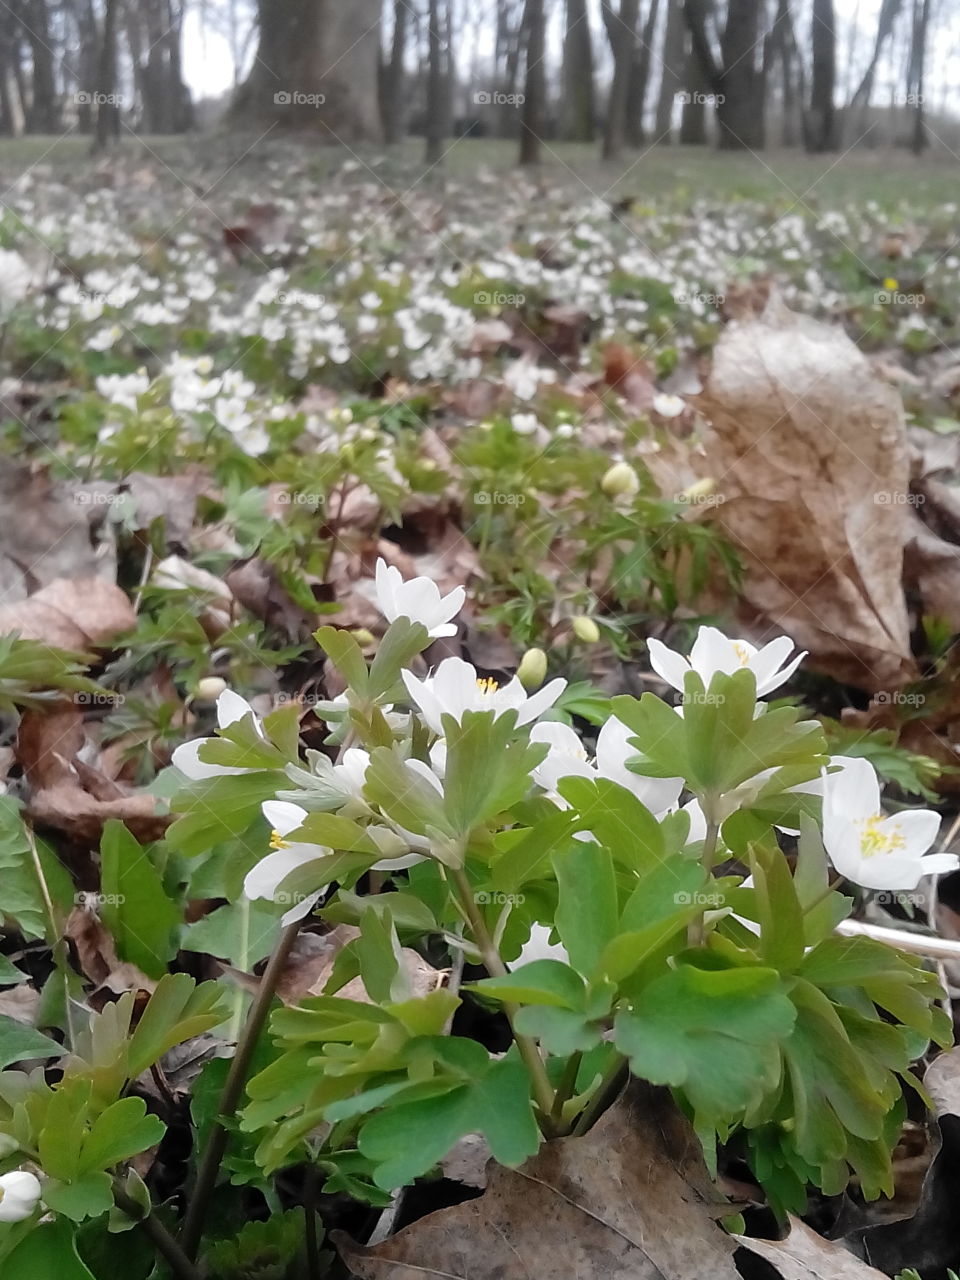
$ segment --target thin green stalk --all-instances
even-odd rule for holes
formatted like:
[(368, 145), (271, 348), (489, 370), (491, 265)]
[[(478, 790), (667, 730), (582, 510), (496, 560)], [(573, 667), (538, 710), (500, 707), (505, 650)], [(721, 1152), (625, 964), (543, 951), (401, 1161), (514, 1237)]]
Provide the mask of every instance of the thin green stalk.
[[(518, 1007), (507, 1003), (504, 1007), (521, 1057), (530, 1072), (534, 1094), (541, 1116), (541, 1127), (548, 1136), (552, 1136), (550, 1118), (554, 1107), (555, 1093), (547, 1075), (545, 1065), (535, 1041), (529, 1037), (517, 1032), (514, 1025)], [(465, 872), (461, 869), (452, 870), (452, 878), (456, 886), (461, 903), (481, 953), (484, 964), (491, 976), (504, 977), (509, 972), (492, 940), (481, 913), (477, 909), (472, 890)]]
[(562, 1116), (563, 1108), (573, 1095), (583, 1055), (581, 1051), (576, 1051), (570, 1056), (563, 1075), (557, 1088), (551, 1113), (551, 1119), (558, 1130), (562, 1127)]
[(64, 1009), (68, 1047), (73, 1049), (76, 1042), (76, 1033), (71, 1006), (71, 997), (67, 965), (67, 950), (65, 942), (61, 935), (54, 906), (39, 854), (33, 829), (28, 823), (24, 823), (24, 829), (29, 846), (35, 874), (43, 901), (51, 943), (51, 949), (55, 967), (62, 981), (64, 990)]
[(167, 1229), (155, 1214), (144, 1215), (142, 1207), (133, 1198), (128, 1195), (119, 1179), (115, 1179), (113, 1187), (114, 1200), (120, 1210), (135, 1222), (151, 1240), (157, 1250), (170, 1266), (177, 1280), (201, 1280), (201, 1273)]
[[(712, 869), (719, 835), (719, 823), (708, 820), (701, 858), (702, 865), (709, 875)], [(706, 912), (700, 912), (688, 927), (688, 941), (691, 946), (702, 946), (705, 938), (704, 916)]]
[(218, 1106), (218, 1115), (207, 1141), (200, 1163), (196, 1183), (185, 1220), (181, 1236), (183, 1250), (190, 1259), (195, 1259), (198, 1251), (208, 1204), (215, 1187), (221, 1163), (227, 1146), (228, 1134), (225, 1122), (232, 1120), (242, 1097), (258, 1041), (264, 1027), (277, 986), (297, 937), (301, 922), (298, 920), (287, 926), (271, 956), (250, 1009), (227, 1076)]
[(625, 1058), (619, 1056), (611, 1065), (602, 1078), (592, 1098), (580, 1116), (572, 1131), (573, 1136), (581, 1136), (589, 1130), (603, 1111), (612, 1103), (623, 1087), (629, 1075), (629, 1064)]

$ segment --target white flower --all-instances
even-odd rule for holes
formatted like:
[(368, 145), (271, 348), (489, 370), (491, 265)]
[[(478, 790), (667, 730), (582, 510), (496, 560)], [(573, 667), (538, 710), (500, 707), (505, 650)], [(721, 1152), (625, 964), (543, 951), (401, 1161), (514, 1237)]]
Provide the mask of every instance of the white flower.
[(945, 853), (926, 854), (938, 833), (940, 816), (930, 810), (907, 810), (887, 817), (881, 809), (879, 780), (873, 766), (865, 759), (851, 758), (844, 761), (840, 772), (824, 773), (823, 834), (825, 848), (835, 867), (844, 877), (865, 888), (914, 890), (923, 875), (944, 873), (958, 869), (960, 861), (956, 855)]
[(596, 764), (599, 775), (622, 786), (633, 794), (654, 814), (659, 814), (676, 804), (684, 784), (682, 778), (655, 778), (643, 776), (628, 769), (627, 762), (639, 755), (638, 749), (630, 744), (629, 738), (634, 736), (633, 731), (615, 717), (610, 717), (603, 725), (598, 736), (596, 750)]
[(652, 405), (653, 409), (663, 418), (674, 418), (682, 414), (686, 408), (686, 402), (679, 396), (662, 393), (658, 393), (653, 396)]
[(22, 1221), (30, 1217), (38, 1206), (42, 1192), (42, 1186), (34, 1174), (24, 1170), (18, 1170), (0, 1176), (0, 1223), (14, 1223)]
[[(199, 757), (200, 750), (208, 743), (219, 740), (215, 737), (196, 739), (177, 747), (172, 756), (172, 764), (191, 781), (227, 775), (238, 775), (256, 771), (247, 768), (235, 767), (203, 762)], [(225, 689), (217, 698), (217, 726), (222, 730), (241, 720), (248, 714), (252, 715), (255, 728), (259, 736), (266, 741), (259, 718), (247, 701), (230, 689)]]
[[(285, 837), (302, 826), (308, 812), (298, 805), (282, 801), (268, 801), (261, 805), (262, 813), (272, 827), (271, 852), (247, 873), (244, 883), (244, 892), (247, 898), (276, 901), (280, 884), (294, 871), (332, 853), (332, 849), (319, 845), (286, 841)], [(304, 918), (329, 886), (324, 884), (313, 893), (302, 898), (281, 919), (285, 925)]]
[(517, 726), (531, 723), (554, 704), (566, 686), (565, 679), (555, 679), (529, 697), (516, 675), (502, 688), (492, 679), (480, 678), (472, 665), (459, 658), (451, 657), (440, 663), (434, 675), (421, 680), (405, 669), (401, 674), (411, 700), (419, 707), (423, 720), (436, 733), (443, 734), (442, 716), (451, 715), (459, 723), (467, 711), (492, 711), (498, 716), (511, 709), (518, 711)]
[(128, 375), (103, 375), (96, 378), (96, 389), (100, 395), (111, 403), (135, 411), (138, 405), (138, 398), (149, 390), (150, 380), (145, 369), (140, 369), (137, 373)]
[(609, 717), (598, 735), (595, 763), (590, 763), (578, 735), (570, 727), (554, 722), (537, 724), (530, 733), (531, 742), (547, 743), (550, 749), (547, 758), (533, 770), (534, 781), (548, 792), (556, 792), (559, 780), (570, 775), (591, 778), (600, 777), (616, 783), (632, 793), (654, 814), (662, 813), (676, 804), (684, 782), (679, 778), (650, 778), (633, 772), (626, 767), (628, 761), (640, 753), (628, 742), (633, 732), (615, 717)]
[(806, 654), (802, 652), (787, 662), (795, 645), (787, 636), (780, 637), (758, 649), (746, 640), (731, 640), (716, 628), (701, 626), (688, 659), (652, 637), (647, 642), (651, 665), (658, 675), (674, 688), (683, 693), (685, 676), (691, 669), (698, 674), (707, 688), (716, 672), (730, 675), (742, 668), (752, 671), (756, 679), (758, 696), (763, 696), (779, 687), (793, 674)]
[(569, 955), (561, 942), (551, 943), (549, 939), (551, 931), (550, 927), (533, 922), (528, 940), (523, 946), (517, 959), (509, 964), (509, 968), (513, 971), (531, 962), (544, 959), (553, 959), (565, 964), (569, 963)]
[(535, 433), (540, 427), (540, 422), (535, 413), (518, 413), (511, 416), (511, 424), (515, 432), (522, 435), (527, 435)]
[(378, 607), (390, 623), (402, 616), (423, 624), (431, 638), (451, 637), (457, 633), (457, 625), (451, 621), (464, 605), (466, 591), (461, 585), (442, 598), (438, 587), (430, 578), (423, 576), (405, 582), (399, 570), (379, 557), (376, 568), (376, 593)]

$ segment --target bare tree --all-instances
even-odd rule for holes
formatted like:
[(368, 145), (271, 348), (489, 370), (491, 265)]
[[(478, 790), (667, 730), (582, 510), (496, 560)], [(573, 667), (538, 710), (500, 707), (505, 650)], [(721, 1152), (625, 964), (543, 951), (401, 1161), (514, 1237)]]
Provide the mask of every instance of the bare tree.
[(619, 13), (614, 11), (611, 0), (602, 0), (603, 15), (614, 59), (614, 71), (609, 95), (603, 141), (603, 155), (606, 160), (618, 157), (622, 150), (626, 133), (626, 117), (639, 11), (639, 0), (620, 0)]
[(381, 85), (381, 100), (382, 120), (385, 142), (391, 145), (401, 141), (405, 134), (405, 73), (404, 60), (406, 55), (409, 9), (408, 0), (395, 0), (393, 15), (393, 29), (390, 55), (383, 70)]
[(21, 0), (16, 11), (23, 34), (30, 48), (31, 56), (32, 80), (27, 113), (27, 131), (35, 133), (53, 133), (59, 131), (60, 123), (55, 68), (54, 41), (50, 22), (51, 12), (46, 0)]
[(812, 64), (811, 91), (805, 123), (805, 141), (807, 150), (815, 153), (835, 150), (838, 144), (835, 107), (836, 77), (836, 27), (833, 0), (813, 0), (811, 32)]
[(768, 86), (771, 82), (774, 69), (779, 65), (781, 76), (780, 80), (782, 121), (781, 138), (783, 146), (790, 147), (798, 145), (799, 141), (805, 91), (805, 80), (803, 64), (798, 47), (789, 0), (778, 0), (776, 16), (766, 42), (765, 61)]
[(685, 39), (686, 33), (683, 15), (682, 0), (668, 0), (667, 20), (662, 53), (662, 72), (657, 105), (655, 129), (657, 140), (667, 142), (671, 140), (673, 116), (675, 104), (684, 84)]
[(846, 114), (852, 118), (859, 112), (862, 120), (862, 114), (869, 105), (875, 81), (876, 74), (884, 46), (890, 37), (903, 7), (903, 0), (883, 0), (878, 22), (878, 27), (871, 58), (860, 83), (850, 101)]
[(445, 108), (447, 97), (444, 82), (443, 42), (441, 25), (440, 0), (429, 0), (428, 21), (428, 56), (426, 118), (426, 143), (425, 160), (428, 165), (437, 165), (442, 159), (444, 141), (446, 137), (445, 122)]
[(924, 105), (926, 56), (931, 6), (930, 0), (914, 0), (907, 93), (907, 103), (913, 110), (913, 127), (911, 135), (911, 150), (916, 154), (921, 154), (929, 144), (925, 119)]
[(659, 12), (660, 0), (651, 0), (639, 40), (635, 45), (627, 98), (626, 119), (626, 131), (628, 142), (635, 147), (643, 145), (645, 136), (644, 119), (649, 78), (652, 48)]
[(563, 136), (570, 141), (590, 142), (594, 139), (596, 108), (593, 45), (586, 0), (566, 0), (566, 15), (563, 51), (561, 122)]
[(231, 112), (234, 123), (260, 126), (271, 122), (298, 128), (308, 127), (327, 132), (333, 138), (347, 141), (378, 140), (381, 134), (378, 95), (381, 0), (258, 0), (259, 37), (257, 54), (248, 77), (238, 92)]
[(524, 20), (525, 50), (525, 84), (521, 123), (520, 154), (519, 159), (520, 165), (533, 165), (539, 162), (546, 114), (545, 31), (545, 15), (544, 0), (526, 0)]
[(728, 0), (726, 19), (720, 41), (720, 61), (714, 55), (707, 27), (709, 7), (705, 0), (685, 0), (684, 11), (690, 31), (694, 52), (716, 103), (720, 147), (727, 149), (762, 149), (765, 141), (765, 75), (762, 57), (761, 20), (764, 16), (764, 7), (755, 0)]
[(97, 94), (97, 111), (93, 150), (100, 151), (106, 148), (120, 136), (120, 115), (118, 93), (118, 34), (119, 0), (105, 0), (100, 54), (96, 84)]

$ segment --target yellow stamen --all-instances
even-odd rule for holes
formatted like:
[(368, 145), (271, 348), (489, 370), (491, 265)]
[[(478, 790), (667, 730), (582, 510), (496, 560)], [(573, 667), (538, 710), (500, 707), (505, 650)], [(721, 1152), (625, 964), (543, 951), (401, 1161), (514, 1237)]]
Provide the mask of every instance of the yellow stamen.
[(499, 684), (496, 680), (487, 677), (477, 679), (476, 683), (481, 692), (486, 695), (496, 692), (499, 688)]
[(278, 851), (290, 847), (288, 842), (283, 839), (278, 831), (274, 829), (271, 834), (270, 843), (271, 850)]
[(882, 814), (868, 818), (859, 820), (861, 847), (861, 852), (864, 857), (871, 857), (877, 854), (886, 854), (895, 852), (904, 848), (906, 843), (902, 834), (895, 828), (881, 829), (885, 820)]
[(751, 658), (751, 654), (744, 644), (738, 641), (733, 642), (735, 651), (738, 657), (741, 667), (748, 666)]

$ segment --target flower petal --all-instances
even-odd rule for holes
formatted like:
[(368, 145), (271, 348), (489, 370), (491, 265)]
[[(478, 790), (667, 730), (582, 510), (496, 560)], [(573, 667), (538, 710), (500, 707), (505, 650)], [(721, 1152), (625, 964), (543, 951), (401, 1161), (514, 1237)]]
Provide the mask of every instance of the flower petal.
[(685, 657), (656, 639), (648, 638), (647, 645), (650, 664), (655, 672), (672, 687), (683, 692), (685, 675), (691, 670), (690, 664)]

